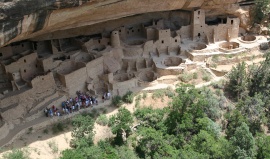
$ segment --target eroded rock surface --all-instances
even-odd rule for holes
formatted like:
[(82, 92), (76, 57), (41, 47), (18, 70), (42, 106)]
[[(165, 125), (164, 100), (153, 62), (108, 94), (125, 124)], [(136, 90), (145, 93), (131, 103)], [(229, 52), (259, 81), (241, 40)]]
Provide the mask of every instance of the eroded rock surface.
[[(146, 1), (138, 0), (64, 0), (17, 0), (2, 0), (0, 3), (0, 46), (13, 42), (31, 38), (34, 39), (44, 38), (45, 35), (47, 39), (57, 38), (57, 31), (66, 30), (73, 31), (73, 33), (70, 37), (83, 34), (76, 28), (81, 28), (87, 26), (120, 18), (127, 17), (144, 13), (175, 10), (181, 9), (188, 10), (192, 10), (195, 8), (201, 8), (206, 9), (206, 15), (208, 16), (228, 14), (232, 14), (237, 16), (240, 18), (242, 27), (246, 28), (248, 23), (248, 14), (243, 14), (243, 12), (248, 12), (239, 7), (240, 0), (175, 0), (166, 1), (162, 0), (148, 0)], [(93, 33), (98, 32), (95, 28), (90, 31)]]

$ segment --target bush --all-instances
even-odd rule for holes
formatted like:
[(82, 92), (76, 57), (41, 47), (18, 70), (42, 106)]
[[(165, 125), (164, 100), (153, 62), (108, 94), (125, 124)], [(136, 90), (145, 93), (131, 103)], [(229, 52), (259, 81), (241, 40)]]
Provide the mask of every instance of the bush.
[(211, 77), (207, 74), (206, 74), (205, 75), (204, 74), (202, 78), (204, 81), (208, 81), (206, 82), (210, 81)]
[(49, 132), (49, 130), (47, 128), (43, 130), (44, 135), (45, 134), (48, 134)]
[(184, 73), (180, 76), (180, 80), (184, 82), (190, 82), (188, 81), (192, 80), (193, 76), (193, 74)]
[(63, 123), (57, 123), (52, 126), (52, 130), (53, 134), (56, 134), (60, 132), (64, 131), (65, 127)]
[(15, 149), (10, 152), (3, 155), (3, 159), (28, 159), (29, 157), (29, 155), (27, 151), (24, 151), (20, 149)]
[(201, 68), (202, 78), (204, 81), (210, 81), (211, 79), (211, 75), (210, 77), (209, 73), (202, 69)]
[(123, 103), (121, 96), (114, 96), (112, 99), (112, 105), (117, 107), (121, 107), (121, 106)]
[(97, 124), (104, 126), (108, 125), (109, 120), (106, 115), (102, 114), (104, 115), (100, 115), (96, 120)]
[(193, 74), (193, 79), (198, 79), (198, 74), (199, 73), (195, 72)]
[(89, 116), (93, 118), (97, 118), (100, 114), (98, 110), (94, 108), (94, 110), (93, 108), (91, 112), (86, 114), (85, 116), (89, 115)]
[(146, 91), (145, 93), (144, 91), (143, 94), (142, 98), (145, 99), (146, 99), (147, 95)]
[(59, 151), (58, 144), (54, 141), (48, 141), (47, 143), (48, 145), (51, 149), (53, 154), (59, 153), (57, 152)]
[(122, 100), (126, 103), (130, 103), (130, 105), (133, 101), (134, 95), (132, 91), (128, 91), (122, 98)]
[(163, 98), (163, 97), (165, 94), (165, 90), (164, 89), (161, 89), (154, 91), (152, 95), (152, 98), (155, 99)]
[(174, 97), (175, 93), (174, 95), (174, 91), (173, 88), (169, 87), (167, 87), (167, 89), (165, 91), (165, 95), (170, 98)]
[(219, 56), (217, 55), (213, 55), (212, 58), (213, 63), (214, 62), (218, 62), (219, 60)]

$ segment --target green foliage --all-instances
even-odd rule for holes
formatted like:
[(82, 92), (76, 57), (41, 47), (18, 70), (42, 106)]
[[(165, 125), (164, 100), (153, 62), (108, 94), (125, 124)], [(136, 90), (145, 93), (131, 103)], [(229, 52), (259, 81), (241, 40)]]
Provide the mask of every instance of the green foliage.
[(118, 153), (117, 151), (111, 144), (108, 140), (102, 140), (98, 142), (98, 146), (102, 151), (103, 149), (103, 157), (101, 158), (110, 159), (114, 159), (118, 158)]
[(48, 134), (49, 132), (49, 130), (47, 128), (43, 130), (44, 135), (45, 134)]
[(221, 110), (220, 109), (220, 105), (224, 103), (218, 99), (221, 97), (216, 96), (211, 90), (205, 87), (204, 86), (201, 90), (201, 92), (202, 98), (206, 100), (207, 102), (207, 103), (203, 108), (203, 110), (210, 119), (214, 120), (220, 118), (221, 114), (220, 115)]
[(132, 150), (125, 146), (121, 146), (116, 148), (118, 152), (118, 155), (119, 159), (139, 159), (136, 153)]
[(72, 135), (73, 139), (71, 141), (71, 145), (76, 148), (86, 147), (89, 146), (93, 145), (93, 138), (94, 134), (92, 130), (93, 130), (94, 126), (94, 121), (91, 116), (87, 115), (83, 116), (84, 115), (80, 115), (73, 118), (72, 123), (72, 124), (74, 127), (73, 132), (72, 130)]
[(152, 95), (153, 100), (154, 99), (158, 99), (163, 98), (165, 94), (165, 90), (163, 89), (158, 89), (160, 90), (155, 90)]
[(28, 159), (29, 157), (29, 152), (25, 150), (17, 149), (15, 149), (10, 152), (3, 155), (3, 159)]
[(130, 105), (133, 101), (134, 95), (132, 91), (128, 91), (122, 98), (122, 100), (126, 103), (130, 103)]
[(206, 158), (211, 158), (215, 159), (217, 158), (221, 158), (225, 159), (230, 157), (232, 153), (231, 154), (232, 147), (231, 145), (226, 139), (222, 138), (217, 138), (211, 134), (206, 131), (202, 130), (199, 133), (193, 137), (189, 145), (184, 146), (184, 149), (192, 151), (196, 151), (198, 154), (202, 155)]
[(92, 112), (84, 112), (83, 111), (82, 116), (89, 116), (95, 119), (100, 116), (100, 115), (99, 111), (95, 108), (94, 108), (90, 111)]
[(199, 92), (199, 91), (192, 86), (186, 85), (188, 86), (183, 86), (175, 90), (178, 94), (177, 98), (176, 98), (172, 101), (172, 105), (170, 108), (170, 112), (167, 119), (166, 120), (166, 124), (168, 128), (170, 133), (178, 135), (180, 133), (182, 133), (186, 135), (190, 135), (194, 133), (198, 133), (195, 127), (196, 123), (196, 118), (202, 118), (206, 116), (206, 115), (203, 111), (203, 107), (206, 106), (207, 102), (205, 99), (204, 100)]
[(198, 79), (198, 74), (199, 73), (195, 72), (193, 74), (193, 79)]
[(256, 158), (259, 159), (263, 159), (270, 158), (270, 136), (267, 136), (263, 134), (258, 134), (257, 138), (256, 136), (257, 153), (257, 154)]
[(165, 89), (159, 89), (154, 91), (152, 95), (152, 98), (155, 99), (161, 99), (165, 96), (167, 96), (171, 98), (174, 97), (174, 92), (172, 88), (170, 87), (169, 87)]
[(61, 152), (62, 157), (61, 155), (60, 159), (85, 159), (84, 155), (82, 153), (78, 152), (78, 150), (71, 149), (67, 149)]
[(108, 125), (109, 121), (109, 120), (106, 115), (102, 114), (104, 115), (100, 115), (96, 120), (97, 124), (104, 126)]
[(261, 62), (257, 67), (251, 67), (249, 70), (250, 77), (249, 75), (248, 79), (249, 77), (249, 94), (250, 96), (254, 96), (256, 93), (260, 93), (264, 96), (268, 96), (268, 100), (269, 99), (270, 93), (270, 84), (269, 86), (270, 80), (270, 53), (267, 53), (265, 59), (266, 57), (265, 61)]
[(57, 152), (59, 151), (57, 143), (54, 141), (48, 141), (47, 143), (49, 147), (50, 148), (51, 148), (53, 154), (59, 153)]
[(123, 104), (122, 97), (120, 96), (114, 96), (112, 99), (112, 105), (117, 107), (121, 107)]
[(166, 129), (165, 125), (164, 124), (164, 117), (165, 113), (167, 113), (166, 109), (155, 109), (147, 107), (142, 107), (144, 108), (137, 109), (134, 113), (134, 115), (140, 124), (141, 126), (146, 127), (155, 128), (153, 129), (165, 131)]
[[(114, 136), (116, 137), (99, 141), (97, 145), (93, 145), (93, 125), (94, 121), (91, 117), (92, 113), (86, 113), (73, 119), (74, 129), (72, 133), (73, 138), (70, 144), (76, 149), (65, 150), (62, 154), (62, 159), (76, 158), (107, 159), (124, 159), (151, 158), (156, 159), (163, 158), (167, 159), (171, 158), (190, 159), (207, 159), (248, 158), (269, 158), (270, 150), (270, 138), (264, 134), (257, 134), (268, 124), (267, 120), (270, 116), (269, 86), (268, 71), (270, 66), (264, 62), (257, 66), (247, 68), (244, 64), (239, 64), (238, 68), (235, 68), (235, 72), (231, 74), (232, 80), (226, 85), (222, 82), (213, 83), (211, 89), (206, 87), (196, 88), (191, 85), (180, 85), (175, 91), (170, 88), (159, 90), (153, 92), (153, 98), (157, 99), (165, 96), (172, 97), (172, 101), (167, 108), (160, 109), (156, 109), (144, 107), (137, 107), (133, 115), (127, 109), (121, 107), (116, 114), (109, 118), (109, 125)], [(227, 86), (232, 86), (231, 89), (236, 88), (235, 92), (230, 95), (236, 97), (237, 101), (231, 102), (226, 96), (231, 93)], [(107, 122), (104, 115), (98, 117), (96, 121), (102, 124)], [(146, 99), (146, 92), (142, 96), (138, 96), (135, 100), (137, 104), (142, 98)], [(223, 92), (224, 86), (228, 92)], [(263, 82), (257, 81), (256, 76)], [(253, 135), (256, 135), (255, 140)]]
[(246, 120), (251, 130), (254, 135), (256, 132), (256, 131), (260, 131), (260, 125), (264, 123), (266, 123), (265, 108), (263, 107), (265, 103), (262, 100), (262, 96), (259, 94), (257, 94), (253, 97), (251, 97), (247, 96), (244, 101), (242, 101), (238, 102), (237, 107), (237, 108), (246, 119)]
[(131, 113), (130, 112), (130, 111), (123, 107), (119, 108), (119, 109), (117, 114), (112, 116), (109, 120), (109, 124), (111, 128), (113, 134), (116, 134), (116, 139), (120, 139), (116, 141), (118, 144), (122, 144), (123, 143), (123, 139), (122, 137), (123, 133), (126, 133), (126, 137), (128, 137), (130, 135), (131, 131), (130, 125), (131, 126), (133, 122), (133, 118)]
[(169, 140), (167, 136), (163, 136), (163, 133), (154, 129), (150, 128), (143, 128), (140, 132), (141, 139), (139, 141), (138, 145), (136, 149), (140, 156), (140, 157), (145, 158), (152, 158), (156, 159), (163, 158), (177, 158), (179, 152), (172, 146), (171, 147), (171, 142), (173, 142)]
[(224, 89), (225, 87), (225, 82), (226, 81), (223, 80), (219, 81), (211, 83), (213, 87), (213, 88), (218, 89)]
[(218, 62), (219, 60), (219, 55), (213, 55), (212, 58), (213, 63), (214, 62)]
[(65, 123), (58, 122), (60, 123), (53, 124), (52, 129), (53, 134), (56, 134), (60, 132), (63, 132), (66, 127), (64, 124)]
[(253, 23), (259, 23), (259, 24), (263, 22), (263, 19), (264, 21), (267, 17), (269, 12), (270, 12), (270, 8), (269, 5), (270, 1), (268, 0), (255, 0), (255, 6), (252, 12), (252, 17)]
[(190, 74), (186, 72), (184, 72), (180, 77), (181, 81), (185, 82), (186, 83), (187, 83), (191, 80), (193, 79), (193, 74)]
[(232, 144), (235, 148), (234, 153), (234, 158), (254, 158), (256, 155), (256, 149), (255, 140), (252, 135), (250, 131), (249, 132), (249, 128), (245, 122), (241, 123), (240, 127), (237, 127), (234, 135), (231, 139)]
[(229, 80), (226, 88), (229, 93), (238, 100), (244, 98), (246, 95), (247, 87), (248, 85), (247, 80), (246, 63), (242, 62), (243, 63), (239, 63), (235, 68), (234, 66), (228, 76)]
[(146, 99), (147, 95), (146, 91), (145, 93), (144, 91), (143, 94), (142, 98), (145, 99)]

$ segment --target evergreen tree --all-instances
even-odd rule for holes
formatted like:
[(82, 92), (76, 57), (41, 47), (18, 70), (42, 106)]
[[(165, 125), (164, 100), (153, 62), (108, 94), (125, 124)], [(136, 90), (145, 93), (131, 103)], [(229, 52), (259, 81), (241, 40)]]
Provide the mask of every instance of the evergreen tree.
[(119, 145), (123, 144), (126, 139), (124, 138), (126, 138), (130, 135), (131, 131), (131, 127), (133, 123), (133, 117), (129, 110), (123, 107), (119, 108), (119, 109), (117, 114), (112, 116), (109, 121), (109, 124), (111, 128), (113, 134), (116, 134), (115, 142)]
[(242, 99), (247, 95), (247, 90), (248, 84), (246, 68), (246, 63), (242, 62), (243, 63), (239, 63), (236, 67), (233, 67), (228, 76), (229, 80), (226, 88), (228, 92), (229, 92), (231, 96), (237, 100)]
[(250, 131), (249, 132), (249, 128), (246, 123), (243, 122), (240, 127), (237, 127), (233, 137), (231, 139), (232, 144), (235, 148), (235, 149), (234, 153), (233, 158), (246, 159), (251, 159), (255, 157), (256, 155), (256, 149), (255, 140), (252, 135)]

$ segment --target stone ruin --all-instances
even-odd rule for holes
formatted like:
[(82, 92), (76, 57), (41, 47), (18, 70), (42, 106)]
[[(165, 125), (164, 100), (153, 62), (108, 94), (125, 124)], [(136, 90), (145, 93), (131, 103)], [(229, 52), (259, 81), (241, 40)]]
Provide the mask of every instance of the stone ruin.
[[(267, 42), (265, 38), (258, 39), (256, 36), (246, 35), (241, 37), (239, 31), (239, 19), (230, 15), (218, 17), (213, 21), (206, 21), (205, 12), (202, 8), (191, 12), (184, 23), (178, 22), (184, 19), (174, 21), (166, 16), (161, 19), (153, 19), (147, 22), (131, 25), (127, 24), (109, 31), (105, 31), (96, 35), (88, 35), (69, 38), (45, 40), (43, 41), (26, 41), (16, 42), (1, 48), (0, 49), (0, 111), (2, 119), (1, 138), (5, 137), (11, 128), (19, 124), (24, 122), (33, 120), (43, 114), (42, 110), (47, 106), (53, 103), (59, 107), (61, 102), (71, 96), (74, 97), (77, 91), (85, 91), (93, 95), (100, 96), (105, 92), (110, 92), (114, 95), (121, 95), (134, 88), (142, 88), (158, 84), (161, 76), (178, 75), (182, 73), (193, 69), (197, 67), (199, 63), (206, 62), (207, 58), (215, 55), (238, 54), (259, 48), (260, 43)], [(174, 19), (179, 18), (175, 15)]]

